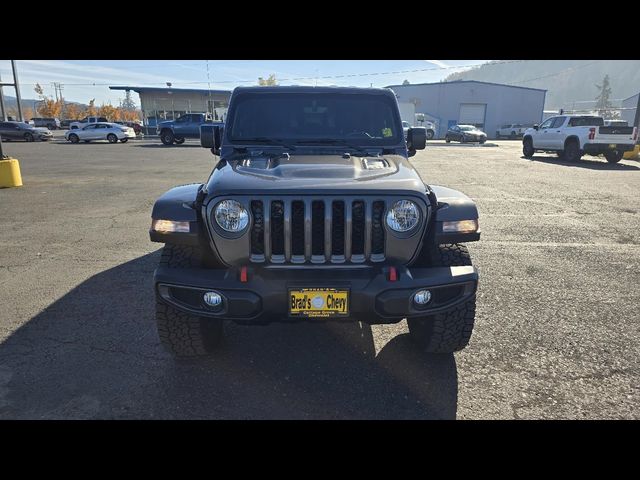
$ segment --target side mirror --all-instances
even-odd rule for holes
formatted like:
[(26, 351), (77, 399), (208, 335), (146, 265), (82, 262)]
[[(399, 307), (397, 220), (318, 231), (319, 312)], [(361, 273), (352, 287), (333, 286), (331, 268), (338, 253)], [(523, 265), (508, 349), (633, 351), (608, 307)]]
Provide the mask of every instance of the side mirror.
[(533, 127), (535, 130), (539, 130), (539, 124), (534, 124)]
[(201, 146), (204, 148), (210, 148), (215, 156), (220, 154), (220, 148), (222, 140), (223, 127), (218, 125), (204, 124), (200, 126), (200, 132)]
[(414, 150), (412, 151), (425, 149), (426, 146), (427, 136), (426, 128), (422, 127), (413, 127), (408, 130), (407, 135), (407, 146), (409, 151)]

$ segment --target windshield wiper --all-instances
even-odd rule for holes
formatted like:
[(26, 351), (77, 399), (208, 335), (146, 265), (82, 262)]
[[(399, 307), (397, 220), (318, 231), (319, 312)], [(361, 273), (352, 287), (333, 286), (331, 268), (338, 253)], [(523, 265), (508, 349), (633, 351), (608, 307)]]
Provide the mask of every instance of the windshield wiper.
[(280, 139), (268, 137), (255, 137), (251, 138), (243, 138), (238, 141), (244, 143), (251, 142), (255, 142), (273, 145), (276, 145), (284, 147), (290, 150), (295, 150), (296, 148), (288, 143), (284, 142)]
[(364, 155), (371, 155), (363, 148), (341, 139), (314, 139), (312, 140), (303, 140), (295, 142), (299, 144), (311, 145), (315, 144), (324, 145), (340, 145), (348, 147), (354, 150), (358, 151)]

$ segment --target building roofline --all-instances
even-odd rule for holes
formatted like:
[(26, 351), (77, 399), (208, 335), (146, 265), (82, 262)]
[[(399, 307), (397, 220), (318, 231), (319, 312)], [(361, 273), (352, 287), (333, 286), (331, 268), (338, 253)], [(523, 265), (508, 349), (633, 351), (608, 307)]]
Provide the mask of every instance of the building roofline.
[(390, 85), (384, 88), (407, 87), (414, 86), (437, 85), (449, 84), (458, 83), (475, 83), (491, 85), (504, 87), (524, 89), (538, 91), (542, 91), (546, 92), (548, 89), (543, 89), (528, 87), (524, 87), (513, 85), (473, 80), (453, 80), (455, 81), (441, 82), (435, 82), (421, 83), (402, 85)]
[(138, 93), (150, 92), (179, 93), (199, 93), (206, 94), (210, 93), (215, 94), (231, 94), (231, 90), (197, 89), (188, 89), (168, 87), (148, 87), (126, 86), (109, 86), (109, 90), (132, 90)]
[(631, 99), (639, 95), (640, 95), (640, 92), (639, 92), (635, 94), (634, 94), (629, 97), (622, 100), (623, 102)]

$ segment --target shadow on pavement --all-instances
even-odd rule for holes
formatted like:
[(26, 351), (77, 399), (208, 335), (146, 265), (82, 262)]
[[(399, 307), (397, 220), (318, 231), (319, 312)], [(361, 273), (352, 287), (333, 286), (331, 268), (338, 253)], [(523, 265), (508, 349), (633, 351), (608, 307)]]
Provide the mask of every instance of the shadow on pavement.
[(561, 166), (601, 170), (640, 170), (638, 166), (621, 163), (614, 164), (610, 163), (605, 160), (583, 158), (577, 162), (568, 162), (556, 156), (533, 156), (530, 160), (521, 155), (522, 160), (532, 161), (557, 165)]
[(10, 335), (0, 346), (0, 418), (58, 419), (75, 418), (197, 418), (454, 419), (457, 407), (457, 372), (454, 355), (422, 355), (414, 348), (406, 334), (391, 339), (376, 356), (371, 328), (357, 323), (276, 324), (265, 327), (228, 326), (226, 343), (210, 358), (177, 362), (163, 350), (158, 341), (153, 314), (152, 275), (159, 255), (157, 251), (99, 273), (80, 284)]
[(188, 143), (186, 142), (182, 144), (176, 145), (177, 144), (169, 145), (163, 145), (158, 139), (158, 143), (133, 144), (137, 147), (150, 148), (162, 148), (166, 149), (175, 148), (180, 148), (191, 147), (204, 148), (198, 143)]

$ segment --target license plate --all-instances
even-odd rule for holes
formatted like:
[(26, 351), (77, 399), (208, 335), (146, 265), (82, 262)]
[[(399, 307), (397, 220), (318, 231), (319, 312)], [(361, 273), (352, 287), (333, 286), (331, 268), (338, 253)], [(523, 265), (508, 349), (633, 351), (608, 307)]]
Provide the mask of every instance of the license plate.
[(348, 316), (349, 312), (349, 291), (343, 289), (321, 288), (302, 288), (289, 290), (289, 313), (291, 316), (322, 317)]
[(616, 149), (617, 145), (618, 144), (609, 144), (609, 148), (612, 149)]

